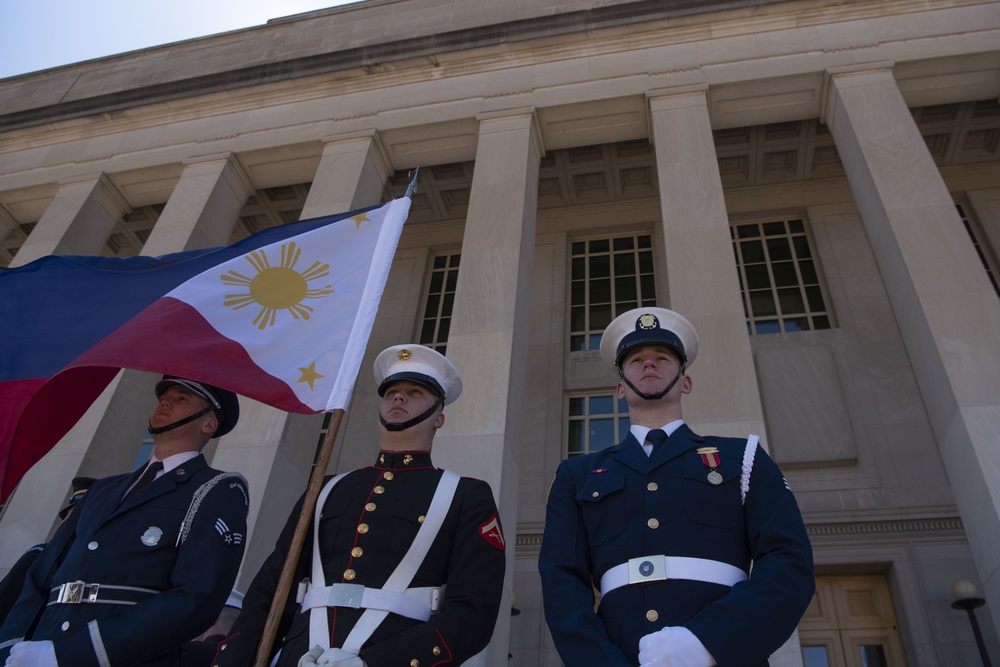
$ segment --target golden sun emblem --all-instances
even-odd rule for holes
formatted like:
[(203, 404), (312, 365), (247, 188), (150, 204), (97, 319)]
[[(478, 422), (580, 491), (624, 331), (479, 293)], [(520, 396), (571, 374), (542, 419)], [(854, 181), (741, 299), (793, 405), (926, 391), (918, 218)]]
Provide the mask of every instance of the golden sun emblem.
[(328, 276), (330, 264), (317, 261), (304, 271), (298, 272), (295, 267), (302, 251), (293, 241), (281, 246), (279, 266), (271, 266), (269, 258), (262, 250), (253, 251), (244, 257), (257, 272), (252, 278), (231, 270), (219, 277), (224, 284), (249, 288), (247, 293), (225, 295), (224, 305), (236, 310), (255, 304), (261, 307), (253, 322), (260, 331), (275, 324), (278, 310), (286, 310), (296, 319), (309, 319), (314, 309), (301, 302), (306, 299), (322, 298), (334, 292), (331, 283), (321, 287), (312, 287), (309, 282)]

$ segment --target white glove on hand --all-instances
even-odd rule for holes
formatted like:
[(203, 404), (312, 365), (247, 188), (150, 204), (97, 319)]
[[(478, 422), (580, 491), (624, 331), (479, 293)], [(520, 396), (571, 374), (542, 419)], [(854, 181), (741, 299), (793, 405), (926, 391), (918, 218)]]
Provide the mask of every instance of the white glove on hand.
[(8, 657), (5, 662), (5, 667), (59, 667), (54, 649), (53, 641), (22, 641), (12, 646)]
[(663, 628), (656, 632), (643, 636), (639, 642), (639, 656), (640, 667), (712, 667), (717, 664), (715, 660), (704, 646), (692, 632), (683, 626)]
[(363, 667), (363, 661), (358, 655), (351, 653), (339, 648), (329, 648), (319, 658), (316, 663), (319, 666), (323, 666), (328, 665), (336, 667)]
[(317, 665), (317, 660), (323, 653), (325, 649), (321, 645), (316, 645), (300, 658), (298, 662), (298, 667), (311, 667)]

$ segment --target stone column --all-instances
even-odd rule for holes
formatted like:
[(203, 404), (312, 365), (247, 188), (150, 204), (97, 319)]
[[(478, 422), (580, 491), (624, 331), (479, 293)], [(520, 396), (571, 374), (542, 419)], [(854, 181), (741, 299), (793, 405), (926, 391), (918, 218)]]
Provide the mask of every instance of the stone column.
[(504, 601), (490, 647), (466, 665), (506, 665), (510, 625), (510, 599), (517, 517), (519, 428), (528, 410), (525, 383), (528, 342), (528, 324), (536, 219), (538, 170), (543, 149), (533, 110), (523, 109), (480, 116), (476, 163), (462, 248), (462, 260), (446, 354), (462, 373), (464, 388), (461, 399), (446, 410), (447, 422), (434, 443), (435, 464), (490, 482), (496, 496), (507, 541), (507, 570)]
[(706, 86), (694, 86), (648, 93), (659, 186), (668, 293), (659, 298), (660, 303), (686, 316), (698, 330), (701, 351), (690, 372), (694, 382), (693, 393), (685, 399), (684, 418), (707, 434), (745, 437), (749, 432), (764, 435), (763, 413), (734, 260), (726, 207), (708, 114)]
[[(823, 120), (830, 128), (858, 206), (920, 388), (964, 524), (990, 609), (1000, 609), (1000, 487), (996, 482), (1000, 467), (1000, 305), (954, 207), (954, 203), (886, 63), (829, 71)], [(993, 623), (1000, 634), (1000, 614), (992, 613)]]
[[(668, 294), (659, 302), (687, 317), (699, 332), (700, 354), (689, 372), (693, 379), (693, 392), (684, 402), (684, 417), (696, 432), (745, 438), (749, 433), (759, 434), (767, 447), (762, 406), (734, 260), (727, 213), (708, 112), (706, 85), (647, 92), (659, 184)], [(803, 665), (797, 632), (770, 658), (775, 667), (790, 667)]]
[(187, 160), (182, 175), (143, 248), (142, 254), (152, 256), (192, 249), (227, 245), (240, 213), (254, 190), (247, 175), (231, 153)]
[[(72, 478), (79, 475), (104, 476), (119, 469), (107, 470), (103, 462), (88, 458), (88, 450), (94, 434), (100, 431), (101, 418), (120, 379), (116, 379), (75, 428), (25, 475), (6, 507), (0, 529), (5, 538), (0, 543), (0, 569), (9, 567), (28, 547), (46, 540), (59, 522), (57, 514), (68, 497)], [(55, 253), (90, 255), (99, 255), (116, 224), (130, 208), (107, 178), (102, 174), (62, 183), (55, 197), (11, 263), (11, 268), (27, 264), (46, 255)], [(109, 424), (108, 428), (115, 430), (123, 427)], [(137, 446), (142, 437), (141, 431), (135, 441)], [(113, 411), (115, 417), (123, 417), (119, 411)]]
[(53, 200), (11, 263), (10, 268), (21, 266), (49, 254), (98, 255), (104, 247), (116, 224), (130, 208), (118, 191), (105, 175), (92, 176), (63, 182)]
[[(323, 415), (300, 415), (287, 413), (250, 400), (241, 400), (242, 417), (235, 430), (219, 442), (212, 462), (215, 467), (226, 470), (237, 470), (247, 477), (250, 488), (251, 504), (248, 525), (249, 540), (237, 587), (244, 592), (273, 546), (295, 502), (306, 489), (317, 448)], [(301, 216), (305, 219), (342, 213), (378, 203), (391, 171), (385, 152), (376, 133), (368, 132), (324, 139), (326, 145)], [(332, 467), (336, 466), (336, 449)]]

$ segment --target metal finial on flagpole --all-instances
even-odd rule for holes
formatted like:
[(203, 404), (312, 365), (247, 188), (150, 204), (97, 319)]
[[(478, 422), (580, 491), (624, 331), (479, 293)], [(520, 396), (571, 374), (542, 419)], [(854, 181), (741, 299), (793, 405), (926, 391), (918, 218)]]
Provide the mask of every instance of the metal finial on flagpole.
[(405, 196), (410, 197), (415, 188), (419, 171), (419, 167), (416, 167), (412, 172), (412, 179), (406, 191)]

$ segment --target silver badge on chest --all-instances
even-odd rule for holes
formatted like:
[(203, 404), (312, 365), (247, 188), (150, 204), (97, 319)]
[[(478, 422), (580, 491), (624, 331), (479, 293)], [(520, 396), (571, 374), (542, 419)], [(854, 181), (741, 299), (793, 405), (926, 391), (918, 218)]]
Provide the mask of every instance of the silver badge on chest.
[(159, 528), (151, 525), (143, 534), (140, 539), (143, 544), (151, 547), (157, 545), (163, 535), (163, 531)]

